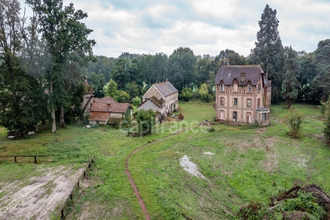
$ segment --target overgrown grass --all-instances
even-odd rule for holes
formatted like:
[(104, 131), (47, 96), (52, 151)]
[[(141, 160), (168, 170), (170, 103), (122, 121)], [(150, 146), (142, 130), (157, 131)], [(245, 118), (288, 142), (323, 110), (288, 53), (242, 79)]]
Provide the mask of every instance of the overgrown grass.
[[(231, 218), (240, 206), (250, 201), (268, 201), (271, 196), (290, 187), (296, 182), (315, 183), (321, 186), (325, 191), (330, 192), (329, 177), (329, 150), (322, 141), (322, 121), (319, 117), (319, 110), (313, 106), (298, 105), (297, 108), (305, 113), (307, 122), (303, 124), (302, 139), (292, 139), (287, 135), (288, 129), (282, 122), (282, 117), (288, 111), (280, 106), (272, 106), (271, 126), (267, 128), (244, 129), (244, 127), (232, 127), (224, 125), (216, 125), (214, 132), (204, 133), (192, 131), (182, 133), (144, 149), (131, 158), (129, 167), (150, 213), (153, 219), (177, 219), (189, 217), (195, 219), (208, 219)], [(12, 141), (5, 138), (6, 129), (0, 128), (0, 155), (21, 154), (50, 154), (49, 162), (38, 165), (28, 163), (16, 164), (9, 162), (0, 163), (0, 183), (7, 183), (17, 180), (23, 180), (39, 174), (33, 172), (35, 166), (58, 166), (62, 165), (80, 167), (91, 155), (95, 155), (95, 163), (89, 185), (76, 203), (70, 218), (77, 218), (86, 210), (90, 219), (145, 219), (125, 173), (125, 159), (131, 152), (153, 140), (164, 137), (181, 128), (186, 128), (186, 122), (166, 122), (163, 129), (158, 129), (159, 132), (142, 138), (126, 137), (125, 133), (109, 127), (102, 127), (87, 129), (82, 126), (71, 126), (66, 129), (61, 129), (55, 134), (44, 132), (20, 141)], [(199, 122), (203, 120), (214, 120), (214, 111), (212, 104), (198, 103), (180, 103), (180, 110), (184, 115), (187, 122)], [(192, 162), (196, 163), (206, 179), (200, 179), (187, 173), (180, 167), (179, 159), (186, 154)], [(215, 153), (215, 155), (203, 155), (206, 151)]]

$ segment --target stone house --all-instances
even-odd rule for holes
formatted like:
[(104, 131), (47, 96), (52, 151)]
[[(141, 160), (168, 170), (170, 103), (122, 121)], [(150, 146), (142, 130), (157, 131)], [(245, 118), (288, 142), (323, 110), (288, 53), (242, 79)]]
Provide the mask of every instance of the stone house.
[(149, 89), (143, 96), (142, 103), (138, 106), (138, 110), (144, 109), (145, 110), (151, 109), (155, 112), (160, 115), (164, 115), (166, 117), (178, 109), (179, 105), (178, 104), (178, 90), (167, 80), (164, 82), (156, 83), (152, 85)]
[(93, 101), (89, 110), (90, 114), (88, 120), (90, 125), (99, 124), (104, 125), (108, 124), (112, 124), (122, 120), (124, 119), (127, 120), (131, 118), (132, 116), (132, 110), (133, 110), (132, 106), (128, 103), (119, 103), (115, 101), (111, 98), (110, 97), (107, 97), (103, 98), (95, 98)]
[(231, 65), (222, 65), (218, 70), (215, 81), (216, 87), (216, 102), (215, 106), (216, 112), (216, 119), (218, 120), (237, 123), (253, 123), (257, 121), (260, 125), (267, 125), (269, 122), (269, 117), (271, 101), (271, 81), (267, 79), (266, 75), (259, 65)]

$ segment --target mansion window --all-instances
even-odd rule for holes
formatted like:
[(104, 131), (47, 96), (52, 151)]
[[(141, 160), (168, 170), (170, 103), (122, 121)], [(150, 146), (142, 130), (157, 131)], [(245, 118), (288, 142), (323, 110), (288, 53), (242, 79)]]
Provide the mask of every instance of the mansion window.
[(258, 84), (258, 93), (262, 92), (261, 91), (261, 84)]
[(238, 99), (236, 98), (234, 98), (233, 106), (237, 106), (238, 102)]
[(220, 84), (220, 92), (224, 92), (224, 84)]
[(235, 110), (233, 113), (233, 119), (236, 123), (237, 119), (237, 112)]
[(267, 113), (262, 113), (262, 121), (266, 121), (267, 119)]
[(238, 92), (238, 85), (236, 84), (234, 84), (234, 92)]
[(248, 86), (248, 93), (252, 93), (252, 85), (250, 83)]
[(252, 107), (252, 99), (247, 99), (247, 107)]
[(220, 97), (220, 105), (222, 105), (223, 106), (225, 101), (224, 97)]

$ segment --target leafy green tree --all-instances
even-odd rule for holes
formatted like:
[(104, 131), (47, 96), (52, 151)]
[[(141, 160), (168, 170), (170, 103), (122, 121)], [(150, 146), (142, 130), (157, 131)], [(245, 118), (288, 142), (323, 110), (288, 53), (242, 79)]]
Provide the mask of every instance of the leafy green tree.
[(88, 35), (93, 31), (80, 21), (87, 17), (87, 14), (80, 10), (75, 10), (75, 9), (72, 3), (65, 7), (63, 7), (63, 0), (27, 0), (26, 2), (31, 6), (33, 11), (37, 16), (39, 24), (39, 31), (42, 35), (48, 52), (51, 58), (49, 67), (46, 68), (45, 73), (45, 78), (49, 88), (49, 107), (52, 119), (52, 133), (56, 132), (56, 110), (60, 110), (60, 120), (61, 126), (65, 126), (64, 119), (64, 107), (70, 108), (70, 93), (73, 94), (75, 92), (70, 90), (77, 80), (77, 76), (83, 66), (88, 64), (88, 61), (93, 59), (92, 48), (95, 44), (95, 40), (89, 40)]
[(296, 99), (298, 95), (298, 89), (300, 88), (300, 84), (297, 79), (296, 77), (298, 74), (298, 68), (297, 57), (294, 50), (290, 47), (289, 49), (288, 47), (288, 52), (287, 57), (285, 63), (286, 74), (283, 83), (283, 97), (286, 102), (288, 106), (289, 109), (293, 103)]
[(209, 92), (208, 87), (206, 83), (203, 83), (200, 87), (198, 92), (200, 96), (200, 98), (204, 101), (208, 102), (210, 97), (209, 94)]
[(196, 84), (199, 86), (203, 83), (209, 82), (210, 78), (210, 73), (212, 70), (212, 59), (207, 55), (202, 56), (204, 57), (197, 57), (196, 70)]
[(110, 73), (111, 73), (115, 63), (115, 58), (110, 58), (103, 56), (96, 56), (94, 62), (89, 62), (89, 63), (86, 74), (89, 78), (93, 73), (97, 74), (101, 74), (104, 76), (105, 82), (108, 82), (110, 79)]
[(111, 73), (112, 77), (112, 79), (118, 83), (118, 88), (120, 89), (124, 89), (126, 84), (129, 82), (130, 82), (130, 76), (128, 68), (129, 68), (129, 60), (120, 58), (116, 62)]
[(290, 129), (289, 135), (295, 137), (299, 137), (299, 132), (301, 128), (301, 124), (303, 123), (304, 118), (304, 114), (301, 112), (300, 112), (293, 107), (290, 107), (289, 112), (286, 116), (285, 114), (285, 121), (288, 125)]
[(130, 101), (130, 97), (128, 93), (122, 90), (119, 90), (118, 95), (115, 100), (122, 103), (126, 103)]
[(25, 18), (20, 17), (20, 3), (16, 0), (0, 0), (0, 84), (0, 125), (4, 126), (10, 131), (14, 131), (17, 139), (21, 138), (27, 130), (34, 128), (38, 123), (46, 118), (45, 96), (43, 92), (42, 87), (38, 80), (27, 74), (27, 64), (26, 60), (19, 56), (27, 52), (26, 44), (32, 44), (33, 39), (30, 36), (25, 38), (25, 44), (23, 41), (23, 35), (28, 35), (24, 26), (24, 22)]
[(137, 96), (132, 99), (132, 104), (135, 106), (137, 106), (141, 104), (141, 98)]
[(278, 30), (279, 21), (276, 16), (277, 12), (269, 7), (269, 5), (267, 4), (262, 14), (261, 19), (259, 22), (260, 31), (257, 34), (257, 38), (256, 47), (252, 50), (252, 54), (250, 56), (250, 64), (260, 64), (267, 75), (272, 82), (272, 100), (275, 104), (281, 100), (283, 76), (284, 70), (283, 71), (284, 61), (284, 53), (282, 44)]
[(301, 52), (301, 56), (297, 58), (300, 66), (299, 70), (299, 74), (297, 78), (301, 85), (301, 86), (298, 91), (298, 95), (297, 100), (300, 101), (307, 101), (311, 102), (319, 99), (318, 95), (314, 92), (313, 91), (312, 82), (315, 76), (316, 76), (317, 70), (315, 62), (315, 54), (313, 53), (306, 54), (305, 52)]
[(180, 98), (184, 101), (190, 101), (188, 100), (192, 99), (193, 96), (193, 92), (191, 88), (189, 87), (185, 87), (180, 94)]
[(172, 54), (169, 58), (169, 63), (168, 80), (180, 91), (185, 87), (195, 83), (195, 74), (196, 58), (194, 55), (193, 51), (189, 48), (184, 48), (180, 47), (172, 53)]
[(125, 87), (125, 91), (128, 93), (131, 98), (136, 97), (134, 96), (139, 96), (140, 94), (140, 88), (134, 80), (133, 82), (129, 83), (127, 83)]
[(317, 69), (317, 74), (313, 80), (313, 84), (314, 90), (318, 91), (321, 95), (321, 101), (324, 103), (330, 94), (330, 39), (326, 39), (328, 40), (321, 41), (319, 42), (318, 47), (315, 52)]
[(94, 92), (94, 96), (97, 97), (103, 97), (104, 95), (104, 91), (103, 89), (105, 85), (105, 78), (104, 74), (100, 73), (96, 74), (97, 73), (92, 73), (88, 79), (88, 83), (93, 87)]
[(139, 127), (139, 135), (143, 136), (152, 133), (155, 122), (156, 113), (151, 110), (139, 110), (136, 117)]
[(115, 100), (119, 99), (118, 98), (119, 92), (117, 87), (118, 87), (117, 83), (113, 80), (112, 79), (105, 85), (104, 90), (105, 96), (109, 96)]

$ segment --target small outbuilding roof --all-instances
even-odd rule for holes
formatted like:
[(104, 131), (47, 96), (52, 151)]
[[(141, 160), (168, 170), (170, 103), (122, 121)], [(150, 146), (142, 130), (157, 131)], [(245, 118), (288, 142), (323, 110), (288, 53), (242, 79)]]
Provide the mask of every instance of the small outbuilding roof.
[[(259, 79), (260, 75), (264, 73), (263, 69), (258, 65), (224, 65), (219, 68), (219, 69), (216, 76), (215, 84), (220, 84), (221, 80), (225, 85), (232, 85), (234, 80), (236, 79), (238, 81), (238, 85), (247, 85), (248, 81), (252, 83), (252, 85), (256, 85)], [(244, 75), (244, 81), (241, 81), (242, 77), (241, 77), (243, 73)]]
[(88, 120), (90, 121), (94, 121), (107, 122), (109, 120), (110, 116), (110, 112), (91, 112), (89, 117)]
[(95, 98), (94, 101), (98, 103), (108, 103), (106, 104), (110, 103), (108, 104), (114, 103), (118, 103), (110, 97), (105, 97), (103, 98)]
[(112, 104), (111, 105), (111, 112), (118, 113), (126, 113), (126, 112), (128, 108), (132, 108), (132, 106), (130, 104), (126, 103), (114, 103)]
[(161, 108), (163, 108), (163, 105), (161, 104), (161, 100), (159, 100), (154, 97), (150, 98), (146, 98), (138, 107), (138, 108), (143, 105), (148, 101), (150, 101), (158, 107)]
[(164, 81), (166, 82), (162, 82), (154, 84), (154, 85), (162, 94), (163, 95), (166, 97), (175, 93), (179, 91), (168, 81)]

